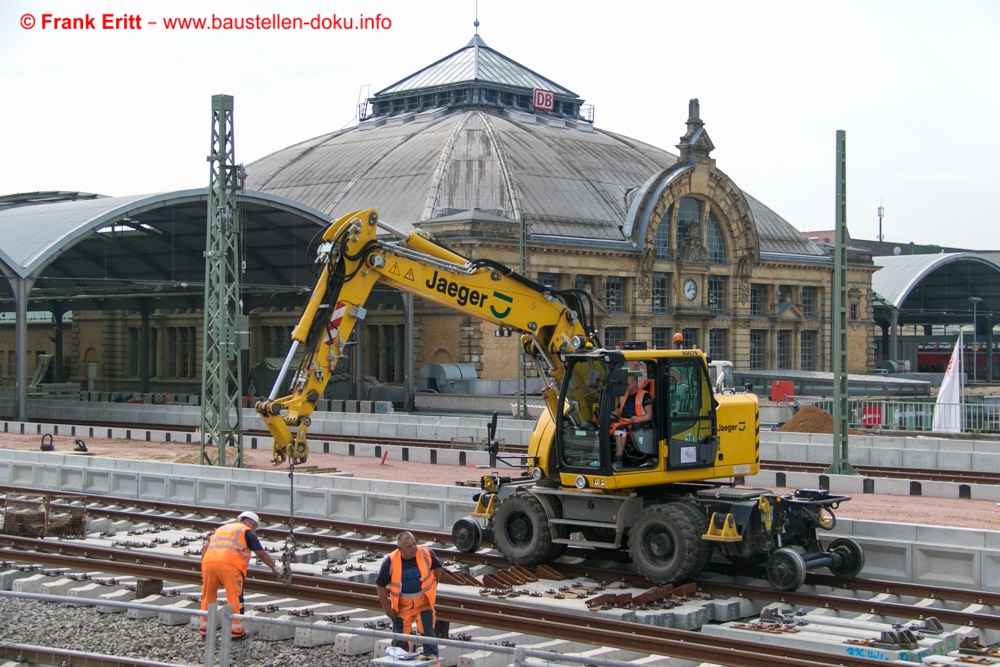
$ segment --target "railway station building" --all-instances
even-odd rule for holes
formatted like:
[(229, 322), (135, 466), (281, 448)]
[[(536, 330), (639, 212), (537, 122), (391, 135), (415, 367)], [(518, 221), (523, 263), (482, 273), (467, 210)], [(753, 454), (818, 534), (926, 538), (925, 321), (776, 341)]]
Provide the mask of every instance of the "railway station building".
[[(250, 346), (243, 375), (267, 358), (284, 357), (300, 311), (314, 285), (310, 242), (332, 220), (358, 209), (375, 208), (383, 221), (405, 231), (416, 228), (470, 259), (486, 258), (509, 265), (545, 286), (587, 289), (595, 298), (603, 344), (638, 340), (654, 347), (670, 347), (674, 332), (711, 355), (747, 369), (830, 370), (832, 353), (831, 312), (834, 265), (832, 247), (811, 239), (728, 177), (712, 156), (715, 149), (697, 99), (683, 109), (655, 110), (676, 123), (664, 125), (664, 136), (678, 137), (673, 152), (597, 127), (584, 97), (492, 49), (477, 34), (467, 45), (372, 95), (354, 127), (303, 141), (250, 163), (240, 209), (244, 248), (243, 307), (250, 320)], [(149, 196), (108, 198), (78, 193), (37, 193), (0, 198), (1, 306), (9, 311), (0, 325), (0, 375), (9, 387), (22, 354), (31, 379), (37, 359), (52, 357), (48, 381), (81, 383), (82, 388), (108, 392), (195, 393), (199, 391), (207, 191), (194, 190)], [(362, 375), (390, 385), (414, 386), (417, 370), (425, 364), (469, 364), (484, 379), (517, 378), (517, 339), (496, 336), (496, 327), (390, 290), (377, 290), (356, 333), (355, 357), (345, 371), (356, 387)], [(872, 371), (879, 339), (873, 278), (879, 269), (871, 252), (853, 248), (847, 255), (849, 372)]]

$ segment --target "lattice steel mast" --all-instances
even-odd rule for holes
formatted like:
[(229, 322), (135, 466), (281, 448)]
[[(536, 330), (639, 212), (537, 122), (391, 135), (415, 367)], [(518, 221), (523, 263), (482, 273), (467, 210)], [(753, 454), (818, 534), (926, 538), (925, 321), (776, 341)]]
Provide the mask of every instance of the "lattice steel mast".
[[(242, 417), (242, 376), (239, 351), (248, 349), (248, 317), (242, 313), (242, 302), (240, 298), (240, 273), (241, 263), (239, 251), (240, 222), (236, 193), (244, 188), (245, 170), (235, 163), (233, 124), (233, 96), (215, 94), (212, 98), (212, 148), (209, 157), (211, 181), (208, 203), (206, 235), (201, 420), (201, 463), (237, 467), (243, 466)], [(226, 447), (236, 448), (235, 460), (227, 460)], [(210, 448), (218, 449), (214, 462), (210, 454)]]

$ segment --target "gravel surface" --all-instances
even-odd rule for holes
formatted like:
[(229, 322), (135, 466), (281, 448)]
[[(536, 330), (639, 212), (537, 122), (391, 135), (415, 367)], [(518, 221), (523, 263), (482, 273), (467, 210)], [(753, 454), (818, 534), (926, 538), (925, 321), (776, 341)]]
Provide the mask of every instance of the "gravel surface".
[[(205, 644), (199, 633), (188, 625), (178, 626), (161, 625), (156, 619), (132, 619), (123, 614), (98, 613), (93, 607), (71, 607), (61, 604), (0, 597), (0, 617), (4, 618), (0, 632), (0, 643), (28, 644), (182, 665), (203, 665)], [(241, 667), (286, 667), (290, 665), (345, 667), (358, 667), (369, 664), (373, 656), (369, 654), (348, 657), (339, 655), (332, 645), (307, 648), (294, 646), (293, 640), (277, 641), (262, 641), (253, 634), (233, 644), (232, 664)]]

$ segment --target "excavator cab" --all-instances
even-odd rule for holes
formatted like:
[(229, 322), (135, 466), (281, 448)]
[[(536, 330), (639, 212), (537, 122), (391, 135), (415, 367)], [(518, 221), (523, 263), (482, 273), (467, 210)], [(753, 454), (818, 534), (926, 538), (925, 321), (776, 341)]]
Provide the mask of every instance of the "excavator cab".
[[(663, 472), (699, 469), (698, 476), (704, 477), (705, 469), (715, 466), (719, 443), (716, 433), (715, 403), (703, 354), (696, 351), (633, 351), (601, 350), (593, 353), (566, 355), (566, 372), (561, 392), (555, 441), (559, 472), (574, 476), (582, 473), (630, 477), (630, 482), (611, 485), (616, 488), (663, 483)], [(619, 469), (613, 467), (616, 421), (611, 412), (621, 407), (629, 374), (636, 376), (639, 392), (638, 402), (654, 413), (651, 421), (626, 426), (628, 433)]]

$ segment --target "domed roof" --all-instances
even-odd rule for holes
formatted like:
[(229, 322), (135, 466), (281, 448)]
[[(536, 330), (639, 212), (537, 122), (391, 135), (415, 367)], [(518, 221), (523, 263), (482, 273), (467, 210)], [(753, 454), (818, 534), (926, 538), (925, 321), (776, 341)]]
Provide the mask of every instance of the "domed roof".
[[(278, 151), (249, 165), (246, 188), (289, 198), (335, 217), (358, 209), (375, 207), (384, 221), (404, 230), (422, 222), (475, 209), (518, 221), (524, 214), (533, 237), (561, 237), (565, 243), (633, 243), (622, 230), (632, 197), (651, 177), (678, 162), (677, 155), (642, 142), (594, 127), (581, 99), (569, 90), (488, 48), (477, 35), (467, 46), (375, 94), (369, 101), (373, 112), (352, 128), (323, 135)], [(762, 252), (820, 255), (824, 253), (763, 204), (746, 197), (759, 228)], [(552, 111), (534, 109), (531, 86), (543, 85), (553, 94)]]

